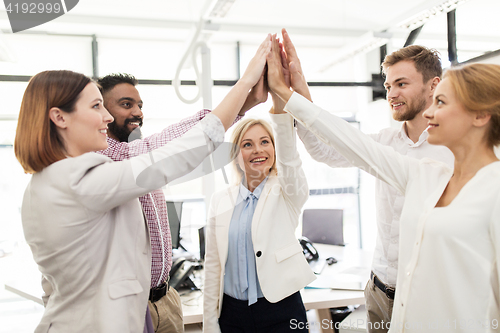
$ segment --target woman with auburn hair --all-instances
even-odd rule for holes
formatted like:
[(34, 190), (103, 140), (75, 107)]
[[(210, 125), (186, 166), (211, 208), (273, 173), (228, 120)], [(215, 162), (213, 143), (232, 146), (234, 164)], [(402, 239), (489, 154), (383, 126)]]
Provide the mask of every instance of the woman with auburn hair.
[[(296, 137), (292, 117), (282, 111), (283, 103), (274, 95), (275, 106), (271, 111), (272, 128), (266, 121), (259, 119), (247, 119), (239, 122), (231, 137), (232, 148), (231, 153), (236, 182), (228, 188), (212, 195), (207, 224), (207, 247), (205, 265), (204, 304), (204, 332), (273, 332), (289, 332), (295, 323), (298, 332), (307, 331), (307, 321), (305, 309), (299, 291), (316, 278), (308, 264), (295, 234), (301, 209), (308, 198), (309, 191), (296, 146)], [(273, 127), (276, 134), (276, 141), (273, 135)]]
[(419, 160), (398, 154), (392, 148), (380, 145), (341, 119), (315, 105), (303, 96), (310, 96), (302, 74), (296, 70), (291, 73), (293, 93), (286, 85), (281, 68), (280, 46), (273, 40), (272, 51), (268, 59), (268, 82), (271, 89), (287, 103), (285, 109), (324, 142), (334, 147), (356, 166), (360, 167), (396, 188), (406, 197), (400, 220), (400, 250), (398, 279), (390, 332), (486, 332), (498, 330), (500, 317), (499, 297), (500, 273), (499, 261), (500, 257), (500, 162), (494, 152), (494, 146), (500, 144), (500, 65), (474, 64), (448, 69), (435, 91), (433, 105), (422, 114), (428, 121), (429, 143), (443, 145), (453, 152), (455, 159), (454, 170), (442, 163), (428, 159)]
[(106, 134), (108, 125), (113, 119), (103, 105), (102, 97), (96, 84), (82, 74), (66, 71), (48, 71), (37, 74), (30, 81), (23, 98), (15, 140), (15, 154), (26, 172), (34, 174), (25, 192), (22, 207), (22, 220), (25, 237), (32, 251), (35, 262), (53, 290), (36, 332), (142, 332), (145, 328), (150, 282), (150, 247), (147, 228), (138, 198), (143, 195), (191, 171), (223, 141), (224, 133), (233, 122), (252, 88), (265, 92), (263, 74), (266, 56), (270, 49), (269, 36), (261, 45), (244, 74), (220, 104), (196, 126), (182, 136), (163, 147), (123, 162), (115, 162), (104, 156), (92, 152), (107, 148)]

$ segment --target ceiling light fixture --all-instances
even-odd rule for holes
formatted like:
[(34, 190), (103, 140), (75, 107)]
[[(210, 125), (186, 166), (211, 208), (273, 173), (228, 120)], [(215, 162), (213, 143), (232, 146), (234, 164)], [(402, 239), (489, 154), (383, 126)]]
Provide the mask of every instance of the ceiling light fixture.
[(225, 17), (231, 8), (235, 1), (236, 0), (219, 0), (217, 1), (216, 1), (208, 15), (209, 18), (221, 18)]
[(401, 22), (396, 25), (399, 28), (413, 30), (423, 25), (429, 21), (437, 16), (447, 13), (455, 9), (459, 6), (465, 3), (470, 0), (445, 0), (447, 1), (442, 1), (429, 9), (425, 10), (413, 15)]
[(411, 11), (401, 15), (406, 18), (385, 30), (385, 32), (369, 32), (357, 39), (353, 43), (341, 48), (336, 54), (335, 59), (319, 70), (323, 72), (331, 67), (354, 56), (354, 55), (368, 52), (387, 43), (392, 36), (391, 31), (396, 28), (413, 30), (423, 25), (438, 15), (447, 13), (470, 0), (429, 0), (412, 9)]

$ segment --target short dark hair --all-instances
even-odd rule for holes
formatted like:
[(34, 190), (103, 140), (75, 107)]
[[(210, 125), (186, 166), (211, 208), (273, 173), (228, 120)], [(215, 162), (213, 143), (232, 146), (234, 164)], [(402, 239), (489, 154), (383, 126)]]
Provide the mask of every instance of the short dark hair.
[(412, 61), (414, 64), (417, 71), (422, 74), (424, 83), (435, 77), (441, 78), (442, 74), (442, 67), (439, 54), (437, 50), (418, 45), (411, 45), (395, 51), (392, 53), (386, 56), (382, 65), (382, 70), (384, 75), (386, 74), (387, 68), (401, 61)]
[(124, 73), (113, 73), (100, 78), (96, 81), (99, 85), (100, 90), (103, 95), (107, 92), (112, 89), (117, 85), (123, 83), (127, 83), (136, 86), (138, 83), (138, 81), (133, 75)]

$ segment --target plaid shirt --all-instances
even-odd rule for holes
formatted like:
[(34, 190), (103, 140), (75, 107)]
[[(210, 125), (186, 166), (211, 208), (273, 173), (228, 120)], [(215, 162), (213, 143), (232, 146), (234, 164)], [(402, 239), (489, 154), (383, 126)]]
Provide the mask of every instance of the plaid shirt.
[[(151, 242), (152, 252), (151, 279), (151, 288), (161, 285), (165, 281), (170, 271), (172, 263), (172, 248), (171, 237), (167, 214), (166, 201), (162, 190), (158, 189), (151, 192), (146, 195), (139, 198), (148, 224)], [(169, 126), (160, 132), (139, 140), (135, 140), (131, 142), (120, 142), (109, 137), (107, 138), (108, 146), (106, 150), (98, 152), (109, 157), (115, 161), (122, 161), (148, 152), (165, 145), (170, 141), (179, 137), (189, 130), (208, 114), (209, 110), (204, 109), (198, 112), (193, 116), (183, 119), (179, 123)]]

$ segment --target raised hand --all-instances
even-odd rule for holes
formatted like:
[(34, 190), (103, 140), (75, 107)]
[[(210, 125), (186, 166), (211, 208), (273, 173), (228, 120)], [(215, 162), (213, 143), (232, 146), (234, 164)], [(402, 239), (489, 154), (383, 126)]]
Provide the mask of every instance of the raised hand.
[(265, 81), (265, 72), (263, 72), (259, 80), (256, 85), (252, 87), (239, 113), (240, 116), (243, 116), (246, 112), (258, 104), (266, 102), (268, 97), (268, 89), (267, 85)]
[(267, 56), (271, 49), (271, 37), (269, 34), (259, 47), (255, 55), (248, 64), (248, 66), (240, 80), (232, 87), (230, 91), (217, 107), (211, 113), (218, 117), (226, 130), (232, 125), (237, 114), (245, 111), (258, 103), (260, 99), (267, 99), (267, 93), (262, 94), (263, 89), (265, 89), (264, 74)]
[[(278, 39), (281, 58), (282, 69), (285, 82), (288, 88), (289, 86), (290, 88), (290, 74), (286, 57), (286, 55), (283, 49), (283, 45), (280, 41), (279, 43), (279, 37)], [(270, 113), (276, 114), (285, 113), (284, 108), (286, 104), (281, 98), (274, 93), (275, 92), (270, 91), (273, 103), (273, 107), (271, 108)]]
[(291, 83), (290, 78), (291, 80), (290, 73), (289, 64), (287, 59), (286, 52), (285, 54), (283, 43), (279, 42), (279, 38), (278, 38), (280, 54), (281, 58), (282, 69), (285, 82), (288, 87), (291, 87)]
[(267, 57), (268, 73), (267, 78), (269, 87), (272, 93), (276, 94), (278, 96), (286, 103), (290, 97), (292, 93), (287, 85), (284, 75), (284, 70), (283, 70), (281, 50), (278, 40), (276, 38), (276, 34), (270, 37), (272, 41), (271, 50)]
[(249, 63), (243, 75), (239, 80), (248, 83), (252, 87), (256, 85), (259, 80), (263, 75), (266, 63), (266, 58), (269, 53), (271, 49), (271, 35), (269, 34), (259, 47), (256, 53)]
[(290, 80), (292, 89), (303, 96), (312, 101), (309, 89), (302, 70), (300, 60), (297, 55), (295, 48), (286, 30), (287, 29), (282, 29), (283, 41), (284, 48), (286, 53), (286, 62), (287, 62), (290, 75)]

